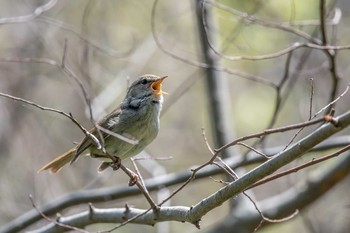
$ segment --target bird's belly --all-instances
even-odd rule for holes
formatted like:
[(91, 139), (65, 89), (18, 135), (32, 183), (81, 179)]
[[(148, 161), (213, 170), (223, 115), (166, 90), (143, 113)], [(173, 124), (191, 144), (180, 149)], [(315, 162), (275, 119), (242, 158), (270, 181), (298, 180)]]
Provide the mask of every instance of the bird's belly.
[[(128, 130), (121, 135), (138, 142), (135, 144), (133, 144), (117, 138), (110, 135), (105, 141), (105, 145), (106, 150), (109, 154), (113, 156), (118, 156), (121, 160), (129, 157), (134, 156), (141, 152), (148, 144), (154, 140), (158, 133), (159, 127), (157, 123), (152, 125), (148, 125), (148, 127), (133, 127)], [(105, 158), (107, 159), (103, 158), (103, 160), (109, 161), (111, 159)], [(138, 135), (138, 138), (133, 135)]]

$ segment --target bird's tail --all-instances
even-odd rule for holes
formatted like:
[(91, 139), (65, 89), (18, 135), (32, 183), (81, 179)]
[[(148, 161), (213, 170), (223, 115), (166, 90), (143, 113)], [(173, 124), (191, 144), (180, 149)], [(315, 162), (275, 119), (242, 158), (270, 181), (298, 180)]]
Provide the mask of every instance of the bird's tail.
[(58, 172), (63, 166), (72, 161), (75, 156), (75, 154), (76, 148), (72, 148), (72, 149), (61, 155), (45, 165), (37, 171), (38, 173), (43, 171), (45, 170), (49, 170), (54, 173)]

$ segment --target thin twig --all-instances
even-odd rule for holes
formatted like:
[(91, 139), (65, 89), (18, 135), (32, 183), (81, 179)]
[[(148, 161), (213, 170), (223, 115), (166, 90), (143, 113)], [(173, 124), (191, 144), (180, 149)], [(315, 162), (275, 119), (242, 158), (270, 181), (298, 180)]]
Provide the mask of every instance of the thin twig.
[(128, 143), (133, 145), (137, 145), (139, 142), (140, 141), (134, 138), (130, 138), (114, 132), (105, 128), (101, 126), (96, 124), (96, 126), (95, 127), (101, 131), (107, 133), (107, 134), (124, 141)]
[(272, 223), (278, 223), (290, 220), (291, 219), (296, 216), (299, 212), (300, 211), (296, 209), (292, 214), (286, 217), (278, 219), (272, 219), (265, 216), (259, 208), (254, 200), (244, 191), (243, 193), (253, 204), (255, 208), (258, 212), (260, 216), (261, 216), (263, 220)]
[(68, 225), (62, 223), (56, 220), (50, 218), (40, 211), (38, 207), (36, 206), (34, 202), (33, 197), (32, 195), (29, 195), (29, 198), (33, 207), (41, 216), (43, 218), (52, 223), (56, 225), (67, 229), (76, 231), (86, 233), (88, 233), (89, 232), (83, 229)]
[(155, 22), (156, 10), (158, 3), (159, 0), (155, 0), (152, 7), (151, 18), (151, 24), (152, 34), (155, 42), (158, 48), (166, 54), (171, 57), (192, 66), (203, 68), (210, 68), (219, 71), (238, 76), (239, 77), (256, 82), (266, 85), (274, 87), (276, 86), (273, 82), (267, 79), (265, 79), (256, 75), (249, 74), (241, 71), (229, 69), (222, 67), (213, 67), (208, 65), (208, 64), (188, 59), (175, 54), (165, 48), (161, 42), (157, 32)]
[[(312, 78), (310, 79), (311, 87), (310, 99), (309, 106), (309, 116), (308, 120), (314, 119), (312, 117), (312, 109), (313, 101), (314, 89), (313, 80)], [(293, 142), (294, 140), (301, 132), (305, 127), (303, 127), (299, 129), (293, 136), (288, 143), (287, 143), (282, 151), (286, 150)]]
[[(248, 195), (244, 190), (243, 193), (251, 202), (254, 206), (257, 211), (263, 220), (273, 223), (276, 223), (285, 221), (289, 220), (298, 214), (298, 210), (297, 210), (291, 215), (287, 217), (279, 219), (271, 219), (265, 216), (261, 210), (259, 208), (257, 204), (250, 195)], [(223, 169), (233, 180), (235, 180), (239, 178), (237, 174), (223, 161), (222, 161), (220, 157), (220, 161), (224, 164), (225, 168), (220, 165), (216, 163), (216, 165), (217, 165)]]
[(253, 185), (247, 188), (248, 189), (250, 189), (254, 187), (259, 186), (266, 183), (279, 178), (285, 176), (289, 174), (294, 173), (302, 169), (309, 167), (327, 160), (338, 156), (343, 153), (349, 150), (350, 150), (350, 144), (337, 151), (328, 155), (322, 157), (318, 159), (313, 159), (310, 161), (303, 164), (287, 170), (265, 178), (257, 182)]
[(263, 225), (264, 221), (264, 219), (261, 219), (261, 220), (258, 225), (254, 228), (253, 233), (257, 232), (261, 227)]
[(267, 159), (268, 159), (272, 158), (259, 151), (253, 147), (246, 144), (242, 142), (238, 142), (237, 145), (241, 145), (247, 148), (252, 151), (253, 151), (258, 154), (262, 156)]
[[(225, 173), (231, 175), (228, 177), (233, 177), (233, 173), (232, 175), (231, 170), (227, 169), (228, 168), (223, 165), (217, 162), (213, 162), (214, 166), (215, 165), (224, 171)], [(223, 184), (227, 184), (226, 185), (230, 183), (231, 182), (226, 182), (222, 180), (218, 181), (219, 180), (212, 179), (215, 181)], [(238, 179), (236, 178), (232, 179), (234, 180)]]
[(66, 53), (68, 45), (68, 41), (66, 38), (65, 40), (62, 58), (60, 66), (61, 70), (69, 77), (73, 79), (78, 85), (83, 94), (84, 99), (89, 109), (89, 113), (91, 121), (92, 122), (94, 122), (93, 117), (93, 115), (91, 107), (91, 100), (87, 92), (87, 91), (82, 82), (74, 72), (66, 65), (65, 61), (66, 57)]
[(308, 40), (313, 43), (320, 44), (321, 42), (304, 32), (284, 25), (272, 22), (265, 21), (255, 17), (231, 8), (223, 4), (211, 1), (204, 0), (202, 3), (202, 21), (205, 31), (207, 42), (209, 46), (216, 54), (225, 59), (233, 61), (240, 60), (259, 60), (272, 59), (283, 55), (295, 49), (290, 47), (291, 50), (287, 51), (281, 50), (275, 53), (257, 56), (229, 56), (224, 54), (220, 52), (214, 47), (209, 39), (208, 34), (208, 26), (205, 18), (204, 4), (210, 4), (218, 8), (226, 11), (232, 14), (234, 14), (245, 20), (249, 23), (256, 23), (266, 27), (274, 28), (293, 33)]
[(11, 17), (6, 18), (6, 17), (0, 19), (0, 25), (3, 24), (7, 24), (22, 23), (31, 21), (38, 17), (45, 12), (49, 10), (56, 5), (57, 1), (58, 0), (51, 0), (46, 3), (36, 8), (35, 9), (31, 14), (19, 16)]
[[(276, 93), (276, 100), (274, 110), (272, 116), (272, 118), (269, 123), (267, 127), (268, 128), (272, 128), (275, 124), (277, 120), (278, 116), (278, 114), (280, 111), (282, 107), (283, 102), (282, 101), (282, 90), (288, 79), (289, 78), (291, 62), (292, 62), (293, 51), (289, 52), (291, 53), (288, 53), (284, 67), (284, 73), (282, 78), (279, 84), (275, 87)], [(256, 147), (260, 144), (263, 148), (266, 137), (262, 137), (254, 143), (252, 147)]]
[[(348, 84), (348, 85), (343, 93), (330, 103), (325, 106), (311, 117), (311, 119), (313, 119), (322, 112), (328, 109), (343, 97), (348, 91), (350, 87), (350, 84)], [(302, 127), (294, 134), (292, 138), (287, 144), (283, 150), (283, 151), (287, 149), (293, 142), (294, 140), (300, 133), (305, 127)], [(325, 121), (331, 122), (335, 125), (338, 123), (332, 121), (334, 120), (333, 115), (334, 113), (332, 109), (331, 108), (329, 115), (324, 115)], [(311, 115), (312, 102), (313, 94), (313, 84), (312, 82), (312, 87), (310, 101), (310, 109), (309, 111)]]
[(304, 127), (320, 123), (325, 121), (325, 118), (320, 118), (314, 120), (308, 121), (301, 123), (296, 124), (282, 127), (264, 130), (264, 131), (257, 133), (241, 137), (215, 150), (216, 154), (227, 148), (237, 144), (239, 142), (254, 138), (257, 138), (266, 135), (275, 133), (279, 133), (288, 131), (301, 128)]
[(138, 175), (139, 180), (145, 191), (146, 192), (148, 193), (149, 196), (149, 191), (148, 191), (144, 182), (144, 180), (139, 170), (134, 158), (130, 158), (135, 170), (137, 175)]
[(347, 92), (349, 91), (350, 85), (350, 84), (348, 84), (344, 92), (335, 99), (321, 109), (317, 112), (315, 113), (313, 117), (315, 117), (322, 112), (328, 109), (329, 109), (329, 107), (333, 105), (343, 97), (344, 97)]
[(136, 161), (145, 160), (153, 160), (162, 161), (167, 160), (171, 160), (174, 158), (171, 156), (164, 157), (160, 157), (144, 156), (137, 156), (136, 158), (132, 158), (132, 160)]
[(12, 100), (20, 102), (33, 106), (42, 110), (47, 111), (54, 112), (64, 116), (68, 118), (83, 131), (84, 134), (91, 139), (94, 144), (99, 148), (102, 147), (98, 139), (92, 134), (88, 131), (80, 124), (78, 122), (72, 115), (57, 109), (46, 107), (40, 105), (30, 101), (17, 97), (3, 93), (0, 92), (0, 96), (8, 98)]
[(56, 19), (55, 19), (40, 15), (40, 16), (35, 19), (36, 22), (39, 22), (48, 24), (59, 28), (72, 33), (78, 37), (80, 39), (90, 46), (103, 53), (107, 55), (112, 57), (116, 57), (120, 58), (125, 57), (131, 54), (136, 46), (134, 37), (132, 37), (132, 40), (128, 40), (132, 42), (129, 49), (125, 51), (118, 51), (109, 47), (105, 47), (105, 46), (89, 38), (81, 32), (80, 32), (76, 29), (70, 25)]
[[(136, 184), (139, 189), (143, 194), (149, 203), (154, 212), (158, 211), (159, 208), (155, 203), (151, 197), (148, 192), (144, 187), (139, 181), (137, 177)], [(122, 164), (120, 164), (120, 167), (132, 180), (135, 179), (135, 173), (130, 170), (127, 168)]]
[(205, 133), (205, 129), (203, 127), (202, 130), (202, 134), (205, 144), (207, 147), (209, 151), (213, 156), (215, 153), (211, 147), (209, 143)]
[(309, 120), (313, 119), (312, 118), (312, 114), (313, 102), (314, 91), (314, 87), (313, 78), (310, 78), (310, 82), (311, 88), (310, 95), (309, 110)]
[(325, 120), (324, 118), (314, 120), (301, 123), (297, 124), (278, 128), (266, 130), (262, 132), (245, 136), (244, 136), (233, 141), (223, 146), (218, 149), (214, 150), (215, 154), (206, 162), (193, 169), (191, 169), (192, 173), (190, 177), (177, 189), (167, 198), (165, 199), (159, 204), (160, 206), (170, 199), (178, 193), (184, 188), (193, 180), (195, 179), (197, 172), (198, 172), (205, 167), (211, 164), (217, 159), (220, 152), (227, 148), (237, 144), (239, 142), (253, 138), (255, 138), (263, 136), (263, 135), (275, 133), (289, 131), (289, 130), (298, 129), (302, 127), (313, 125), (322, 122), (326, 121)]

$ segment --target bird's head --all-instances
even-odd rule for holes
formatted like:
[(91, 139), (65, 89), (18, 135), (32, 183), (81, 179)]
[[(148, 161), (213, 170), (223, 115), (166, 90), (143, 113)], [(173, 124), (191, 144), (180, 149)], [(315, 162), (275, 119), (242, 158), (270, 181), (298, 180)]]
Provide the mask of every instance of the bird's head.
[(155, 100), (159, 100), (161, 99), (163, 94), (168, 94), (162, 90), (162, 83), (167, 76), (161, 77), (153, 75), (143, 75), (133, 82), (130, 87), (127, 94), (127, 97), (136, 98), (140, 98), (140, 99), (148, 97), (153, 97), (151, 98)]

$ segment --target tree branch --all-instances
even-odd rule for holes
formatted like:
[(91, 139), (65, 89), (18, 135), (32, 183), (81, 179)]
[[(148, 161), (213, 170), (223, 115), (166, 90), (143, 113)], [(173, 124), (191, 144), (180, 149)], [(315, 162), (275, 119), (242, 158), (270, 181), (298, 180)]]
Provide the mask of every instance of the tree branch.
[[(84, 190), (71, 193), (48, 203), (40, 208), (42, 213), (46, 215), (51, 215), (73, 206), (91, 202), (96, 203), (101, 202), (105, 202), (138, 195), (140, 194), (139, 190), (135, 187), (122, 186), (89, 190)], [(163, 189), (161, 188), (180, 184), (189, 179), (192, 174), (189, 169), (186, 171), (177, 173), (173, 173), (145, 180), (147, 190), (152, 191)], [(41, 219), (41, 215), (35, 210), (31, 210), (8, 223), (9, 224), (0, 227), (0, 233), (14, 233), (22, 230), (32, 224)], [(265, 161), (264, 157), (251, 152), (244, 158), (241, 156), (235, 155), (223, 161), (234, 169), (243, 166), (258, 163)], [(350, 143), (350, 136), (343, 136), (336, 138), (330, 139), (323, 142), (309, 151), (315, 152), (346, 146)], [(222, 174), (223, 170), (215, 166), (210, 166), (203, 169), (196, 174), (196, 180), (204, 178), (218, 174)], [(263, 153), (268, 156), (273, 156), (285, 147), (277, 147), (275, 148), (264, 149)]]
[(245, 174), (235, 181), (224, 187), (195, 205), (188, 213), (192, 222), (200, 220), (206, 213), (219, 206), (229, 199), (244, 191), (246, 187), (252, 185), (259, 180), (271, 174), (283, 166), (289, 163), (307, 152), (316, 145), (334, 134), (347, 127), (350, 123), (350, 110), (335, 119), (339, 122), (338, 128), (330, 123), (324, 125), (286, 150), (278, 154), (269, 160)]
[[(325, 169), (322, 166), (322, 171), (318, 170), (310, 174), (307, 179), (303, 180), (288, 190), (259, 203), (260, 209), (271, 218), (274, 218), (291, 214), (296, 209), (301, 210), (307, 207), (316, 201), (321, 196), (331, 189), (349, 175), (350, 171), (349, 169), (350, 165), (350, 153), (346, 152), (343, 157), (336, 161), (336, 163)], [(217, 233), (215, 232), (227, 233), (232, 232), (232, 228), (239, 232), (252, 232), (256, 226), (260, 223), (261, 219), (260, 215), (257, 213), (247, 209), (240, 209), (239, 212), (232, 213), (214, 227), (204, 232), (207, 233)], [(263, 226), (271, 223), (266, 222)]]
[[(275, 218), (293, 213), (297, 209), (302, 209), (309, 205), (320, 196), (324, 194), (349, 174), (350, 158), (350, 154), (348, 151), (347, 154), (328, 169), (321, 172), (317, 171), (317, 175), (312, 175), (305, 181), (300, 182), (296, 187), (308, 187), (305, 189), (300, 189), (294, 187), (280, 194), (260, 203), (260, 211), (271, 218)], [(173, 207), (161, 207), (157, 213), (151, 212), (143, 213), (149, 210), (132, 208), (100, 209), (92, 208), (92, 210), (87, 211), (67, 217), (62, 217), (58, 220), (61, 224), (77, 227), (83, 227), (95, 223), (103, 222), (106, 223), (119, 223), (136, 216), (140, 216), (132, 221), (133, 223), (149, 225), (153, 225), (158, 222), (167, 221), (172, 221), (189, 222), (198, 225), (198, 220), (193, 222), (193, 210), (196, 206), (192, 208), (179, 206)], [(228, 230), (244, 228), (246, 230), (250, 228), (253, 229), (261, 221), (261, 214), (257, 212), (253, 212), (240, 209), (239, 213), (233, 213), (224, 220), (225, 224), (218, 224), (216, 228), (207, 232), (229, 232)], [(54, 233), (63, 232), (69, 229), (58, 226), (53, 223), (51, 223), (35, 231), (37, 232)], [(201, 203), (207, 202), (205, 198)], [(321, 184), (327, 184), (326, 187)]]

